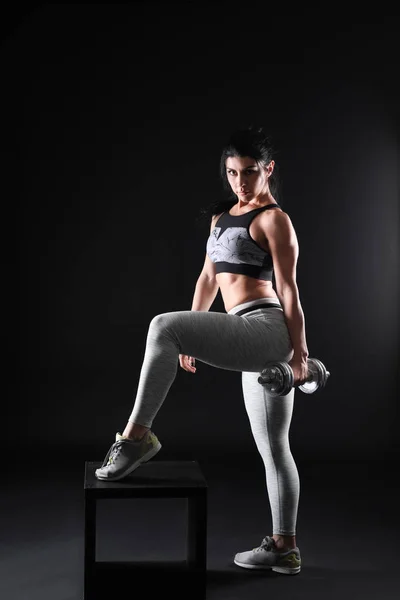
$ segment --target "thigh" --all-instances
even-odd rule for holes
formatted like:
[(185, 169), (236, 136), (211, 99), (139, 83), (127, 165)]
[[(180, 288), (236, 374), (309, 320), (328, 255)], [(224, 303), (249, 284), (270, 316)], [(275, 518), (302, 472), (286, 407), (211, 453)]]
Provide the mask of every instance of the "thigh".
[(248, 415), (252, 431), (258, 446), (267, 440), (269, 445), (282, 443), (285, 445), (288, 440), (289, 431), (293, 413), (295, 390), (293, 387), (288, 394), (284, 396), (272, 396), (265, 387), (258, 382), (258, 374), (251, 372), (242, 372), (242, 387), (245, 407)]
[(179, 353), (189, 355), (206, 364), (227, 370), (260, 372), (264, 367), (266, 363), (275, 360), (285, 360), (291, 349), (286, 325), (284, 320), (274, 318), (250, 319), (232, 314), (206, 311), (177, 311), (158, 315), (153, 319), (151, 326), (163, 334), (172, 338), (179, 348)]

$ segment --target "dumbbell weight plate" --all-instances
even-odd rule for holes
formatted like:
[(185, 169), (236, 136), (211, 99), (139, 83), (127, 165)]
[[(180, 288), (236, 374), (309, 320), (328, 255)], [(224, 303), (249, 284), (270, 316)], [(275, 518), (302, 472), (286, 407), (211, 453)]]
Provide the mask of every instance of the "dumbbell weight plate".
[(324, 387), (328, 378), (330, 374), (326, 369), (323, 363), (317, 359), (313, 358), (307, 360), (309, 373), (312, 375), (312, 381), (306, 382), (298, 387), (302, 392), (307, 394), (311, 394)]
[(293, 371), (287, 362), (281, 362), (279, 363), (284, 373), (284, 384), (283, 384), (279, 395), (284, 396), (285, 396), (290, 393), (294, 385), (294, 378)]
[(291, 391), (294, 381), (293, 372), (290, 366), (285, 362), (278, 362), (273, 363), (273, 366), (268, 367), (262, 371), (258, 381), (267, 388), (268, 392), (273, 396), (285, 396)]

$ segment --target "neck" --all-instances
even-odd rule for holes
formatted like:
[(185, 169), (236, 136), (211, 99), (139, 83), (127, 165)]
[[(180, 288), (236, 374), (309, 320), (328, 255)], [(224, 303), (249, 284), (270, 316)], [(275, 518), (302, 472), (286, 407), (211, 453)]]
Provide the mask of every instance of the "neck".
[(251, 209), (255, 209), (261, 207), (271, 204), (276, 204), (275, 200), (270, 193), (267, 197), (265, 196), (262, 198), (255, 198), (249, 201), (244, 201), (239, 198), (238, 201), (238, 210), (241, 210), (247, 207)]

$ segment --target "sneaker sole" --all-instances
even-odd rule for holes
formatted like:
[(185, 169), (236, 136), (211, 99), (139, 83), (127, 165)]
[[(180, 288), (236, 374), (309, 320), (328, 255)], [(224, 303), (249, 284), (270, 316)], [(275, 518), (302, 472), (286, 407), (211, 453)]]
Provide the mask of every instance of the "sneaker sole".
[(257, 565), (248, 564), (239, 562), (234, 559), (234, 563), (238, 566), (249, 569), (264, 570), (272, 570), (279, 573), (293, 575), (299, 573), (301, 569), (301, 567), (292, 568), (275, 566)]
[(116, 476), (112, 477), (103, 476), (95, 474), (98, 479), (108, 481), (116, 481), (125, 477), (138, 468), (141, 464), (147, 462), (156, 455), (162, 446), (159, 441), (158, 444), (144, 455), (138, 460), (127, 468), (124, 472)]

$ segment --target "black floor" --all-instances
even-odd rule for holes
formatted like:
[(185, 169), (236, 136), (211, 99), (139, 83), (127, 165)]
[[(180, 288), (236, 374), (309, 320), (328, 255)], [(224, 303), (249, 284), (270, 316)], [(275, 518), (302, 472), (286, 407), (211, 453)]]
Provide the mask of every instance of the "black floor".
[[(265, 535), (272, 535), (269, 505), (266, 494), (262, 466), (257, 460), (225, 456), (217, 460), (199, 455), (197, 459), (208, 482), (208, 505), (207, 600), (243, 600), (268, 597), (272, 594), (281, 594), (290, 599), (352, 599), (356, 596), (368, 600), (397, 600), (400, 596), (400, 571), (398, 463), (313, 463), (296, 460), (302, 484), (297, 526), (297, 542), (302, 555), (302, 572), (294, 577), (270, 572), (255, 572), (242, 569), (233, 564), (233, 554), (257, 546)], [(57, 464), (46, 467), (46, 456), (36, 455), (27, 469), (22, 460), (14, 460), (14, 470), (3, 453), (3, 477), (0, 507), (0, 598), (11, 600), (83, 600), (83, 481), (84, 461), (102, 458), (87, 455), (59, 458)], [(102, 500), (98, 510), (98, 560), (133, 561), (179, 561), (185, 559), (185, 499)], [(129, 590), (115, 582), (113, 598), (122, 595), (161, 598), (164, 591), (162, 577), (150, 577), (144, 589), (136, 589), (134, 580)], [(162, 460), (175, 458), (164, 453)], [(179, 578), (175, 597), (179, 599)]]

